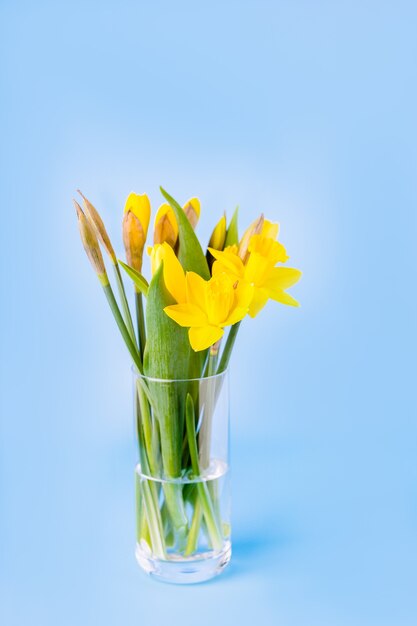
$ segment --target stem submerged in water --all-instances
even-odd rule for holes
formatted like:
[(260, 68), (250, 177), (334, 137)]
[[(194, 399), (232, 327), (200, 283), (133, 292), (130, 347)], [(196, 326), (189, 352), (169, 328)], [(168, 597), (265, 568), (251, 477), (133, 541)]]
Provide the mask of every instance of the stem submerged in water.
[[(200, 502), (204, 515), (211, 542), (214, 550), (220, 550), (223, 544), (222, 535), (215, 513), (208, 487), (206, 482), (197, 482), (196, 484)], [(192, 468), (195, 479), (200, 477), (200, 471), (195, 429), (195, 419), (194, 404), (191, 395), (187, 393), (186, 408), (186, 423)]]

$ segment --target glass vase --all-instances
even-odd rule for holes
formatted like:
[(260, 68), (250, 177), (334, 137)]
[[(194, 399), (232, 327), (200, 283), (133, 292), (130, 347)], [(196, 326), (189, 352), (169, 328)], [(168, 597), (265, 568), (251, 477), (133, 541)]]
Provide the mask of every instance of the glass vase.
[(139, 458), (135, 473), (136, 493), (136, 558), (141, 567), (154, 578), (173, 583), (195, 583), (210, 579), (223, 571), (231, 557), (229, 442), (229, 408), (228, 371), (216, 375), (188, 380), (162, 380), (134, 374), (134, 411), (139, 453)]

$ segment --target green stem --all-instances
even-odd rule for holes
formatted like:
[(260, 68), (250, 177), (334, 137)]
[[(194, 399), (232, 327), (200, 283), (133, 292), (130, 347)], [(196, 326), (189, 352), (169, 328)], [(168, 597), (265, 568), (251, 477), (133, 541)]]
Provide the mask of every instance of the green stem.
[[(143, 426), (144, 444), (148, 459), (151, 475), (154, 476), (158, 474), (159, 470), (159, 465), (154, 453), (155, 444), (154, 443), (154, 426), (153, 426), (148, 402), (139, 378), (137, 380), (137, 391), (140, 407), (141, 421)], [(141, 427), (139, 423), (137, 427)]]
[[(166, 554), (162, 519), (159, 507), (158, 495), (155, 482), (145, 477), (151, 475), (144, 438), (139, 417), (139, 412), (136, 400), (137, 431), (141, 464), (141, 473), (146, 475), (142, 478), (136, 474), (137, 481), (137, 492), (139, 496), (142, 487), (144, 505), (153, 552), (158, 558), (166, 558)], [(138, 393), (140, 403), (142, 403), (140, 393)]]
[(117, 284), (121, 303), (127, 328), (131, 339), (134, 345), (137, 346), (137, 342), (136, 338), (132, 319), (128, 303), (120, 270), (117, 260), (113, 265)]
[(236, 338), (241, 322), (239, 322), (231, 326), (229, 333), (222, 355), (219, 365), (217, 369), (217, 374), (221, 373), (227, 369), (230, 359), (231, 354)]
[[(161, 437), (162, 457), (165, 472), (169, 480), (162, 483), (166, 503), (178, 541), (179, 549), (184, 549), (186, 538), (188, 531), (188, 520), (185, 511), (182, 495), (182, 485), (170, 482), (169, 478), (177, 478), (180, 474), (180, 467), (177, 467), (176, 458), (174, 452), (173, 443), (176, 439), (175, 433), (168, 429), (168, 423), (164, 423), (161, 427)], [(159, 439), (156, 422), (153, 425), (148, 402), (142, 391), (138, 377), (138, 383), (137, 388), (141, 411), (141, 420), (143, 428), (140, 433), (143, 439), (143, 446), (146, 452), (150, 470), (150, 475), (160, 475), (160, 469), (159, 460), (156, 456), (157, 445)]]
[(217, 380), (209, 377), (211, 377), (216, 374), (216, 368), (218, 357), (219, 347), (219, 343), (212, 345), (209, 353), (207, 369), (207, 376), (209, 379), (206, 384), (203, 418), (199, 434), (200, 448), (200, 462), (203, 469), (208, 467), (210, 460), (210, 451), (212, 427), (212, 421), (215, 399), (214, 397)]
[(143, 373), (142, 361), (139, 353), (131, 338), (119, 309), (117, 302), (110, 284), (103, 284), (103, 289), (119, 329), (131, 356), (136, 366), (140, 373)]
[(185, 556), (190, 556), (197, 548), (198, 544), (198, 540), (202, 518), (203, 513), (201, 505), (200, 499), (197, 499), (194, 506), (194, 510), (191, 524), (186, 547), (185, 552), (184, 551)]
[(166, 559), (166, 555), (163, 531), (163, 527), (157, 502), (155, 502), (156, 498), (155, 487), (147, 478), (141, 478), (137, 476), (137, 491), (138, 497), (142, 489), (143, 495), (143, 500), (153, 552), (158, 558)]
[[(198, 481), (196, 485), (211, 542), (214, 550), (221, 550), (223, 543), (222, 534), (215, 516), (215, 511), (211, 499), (209, 490), (206, 482)], [(187, 393), (186, 408), (186, 423), (190, 453), (192, 469), (195, 478), (200, 477), (200, 471), (195, 429), (195, 417), (194, 404), (191, 395)]]
[(167, 507), (169, 512), (175, 534), (179, 552), (185, 549), (187, 534), (188, 536), (188, 521), (185, 510), (182, 492), (182, 487), (181, 483), (177, 483), (167, 480), (162, 483), (163, 490)]
[(141, 489), (140, 482), (137, 478), (136, 481), (136, 492), (137, 514), (136, 524), (137, 540), (138, 544), (143, 540), (148, 544), (150, 551), (152, 548), (152, 542), (150, 534), (149, 529), (147, 518), (146, 509)]
[(137, 326), (137, 332), (139, 340), (139, 347), (141, 355), (143, 362), (143, 357), (146, 341), (145, 322), (144, 317), (144, 313), (142, 293), (140, 293), (135, 287), (135, 302), (136, 306)]

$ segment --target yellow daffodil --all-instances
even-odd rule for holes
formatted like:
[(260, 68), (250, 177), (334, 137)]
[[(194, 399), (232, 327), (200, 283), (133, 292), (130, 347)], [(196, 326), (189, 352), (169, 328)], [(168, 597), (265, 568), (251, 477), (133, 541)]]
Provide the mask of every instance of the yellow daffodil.
[(227, 216), (223, 215), (218, 222), (213, 230), (208, 246), (217, 250), (223, 250), (224, 243), (225, 243), (227, 227), (226, 221), (226, 217)]
[(127, 261), (130, 266), (140, 272), (142, 268), (143, 251), (146, 239), (149, 224), (151, 207), (147, 194), (139, 195), (132, 192), (128, 197), (124, 208), (123, 229), (123, 240), (126, 252)]
[(247, 245), (244, 261), (240, 255), (241, 246), (231, 246), (222, 251), (218, 251), (213, 248), (209, 250), (216, 260), (213, 266), (213, 276), (226, 272), (235, 280), (249, 284), (254, 286), (253, 297), (249, 307), (249, 315), (254, 318), (265, 305), (269, 298), (287, 305), (299, 306), (298, 302), (285, 291), (299, 280), (301, 273), (298, 269), (283, 267), (275, 267), (277, 263), (285, 263), (288, 257), (284, 246), (274, 239), (278, 233), (278, 225), (262, 219), (262, 223), (252, 230), (259, 230), (259, 234), (252, 234)]
[(164, 203), (159, 208), (155, 217), (154, 230), (154, 244), (161, 244), (166, 242), (174, 248), (178, 238), (178, 225), (173, 211), (171, 207), (168, 203)]
[(229, 274), (220, 273), (206, 281), (194, 272), (187, 272), (185, 277), (186, 301), (178, 304), (165, 307), (164, 312), (181, 326), (189, 328), (189, 338), (192, 348), (196, 351), (201, 351), (213, 345), (223, 336), (225, 327), (241, 321), (248, 311), (249, 304), (253, 296), (253, 287), (245, 283), (237, 283)]
[(195, 228), (200, 216), (201, 207), (199, 199), (194, 197), (189, 200), (184, 204), (183, 209), (187, 217), (193, 228)]

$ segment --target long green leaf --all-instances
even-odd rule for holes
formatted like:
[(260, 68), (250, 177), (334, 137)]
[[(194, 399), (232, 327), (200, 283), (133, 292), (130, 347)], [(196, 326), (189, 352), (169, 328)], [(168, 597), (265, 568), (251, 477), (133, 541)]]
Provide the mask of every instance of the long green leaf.
[(127, 264), (126, 264), (119, 259), (118, 262), (128, 275), (133, 281), (143, 295), (147, 298), (148, 293), (149, 285), (148, 283), (141, 273), (136, 270)]
[(231, 245), (236, 245), (239, 243), (238, 228), (238, 207), (236, 207), (228, 227), (224, 247), (225, 248)]
[[(183, 421), (183, 412), (185, 401), (185, 391), (183, 383), (173, 383), (168, 381), (188, 379), (189, 375), (191, 349), (186, 329), (180, 326), (166, 315), (163, 308), (175, 302), (166, 288), (163, 277), (163, 262), (153, 277), (149, 288), (146, 311), (147, 333), (147, 340), (144, 355), (144, 371), (145, 375), (159, 380), (159, 382), (148, 381), (149, 388), (160, 424), (162, 452), (165, 472), (171, 477), (179, 475), (181, 467), (181, 460)], [(160, 381), (167, 380), (166, 384)]]
[[(166, 289), (163, 277), (163, 262), (153, 276), (149, 287), (146, 311), (147, 338), (144, 356), (144, 373), (148, 376), (159, 380), (149, 380), (148, 384), (154, 414), (159, 422), (161, 448), (164, 473), (167, 478), (180, 477), (181, 469), (182, 445), (184, 433), (184, 412), (186, 392), (186, 384), (182, 382), (169, 382), (176, 379), (186, 379), (188, 375), (191, 351), (186, 329), (181, 327), (168, 317), (164, 311), (164, 307), (174, 303), (173, 298)], [(188, 528), (188, 523), (183, 501), (181, 484), (164, 483), (163, 487), (167, 505), (179, 545), (185, 545)]]
[(179, 231), (179, 252), (178, 257), (185, 271), (194, 271), (206, 280), (210, 279), (210, 274), (205, 255), (198, 239), (184, 211), (178, 203), (160, 186), (161, 192), (174, 211), (177, 220)]
[(146, 312), (147, 339), (144, 357), (144, 374), (154, 378), (170, 380), (185, 379), (189, 376), (189, 361), (191, 350), (186, 329), (180, 326), (165, 314), (163, 309), (169, 305), (175, 304), (175, 301), (166, 288), (163, 277), (163, 262), (153, 276), (149, 287)]

